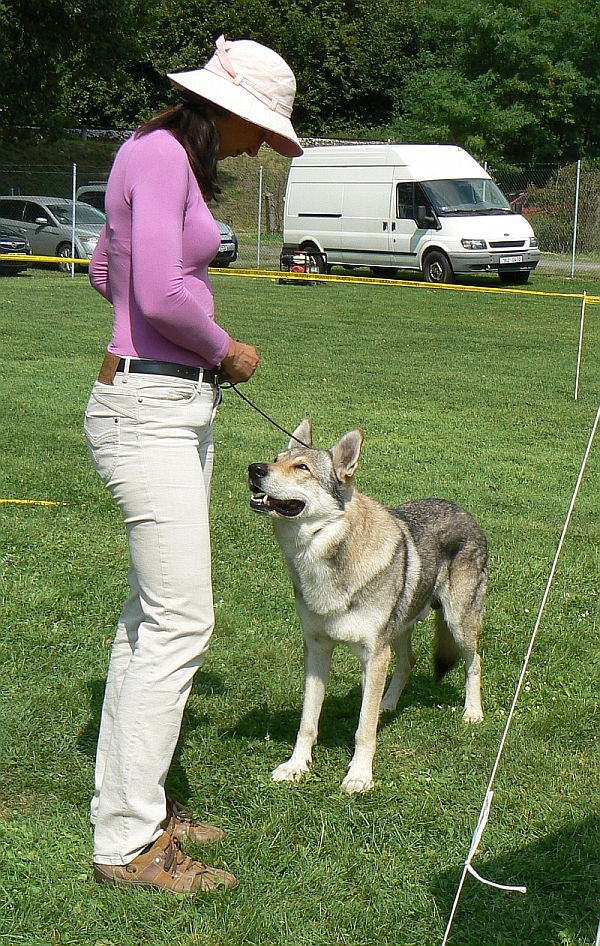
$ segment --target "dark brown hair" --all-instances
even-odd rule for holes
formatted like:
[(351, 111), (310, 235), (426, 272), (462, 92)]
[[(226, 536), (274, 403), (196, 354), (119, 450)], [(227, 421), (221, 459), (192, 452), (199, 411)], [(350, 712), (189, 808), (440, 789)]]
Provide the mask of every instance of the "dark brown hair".
[(160, 113), (139, 127), (134, 134), (137, 138), (158, 129), (167, 129), (175, 136), (185, 150), (191, 167), (206, 201), (212, 200), (221, 190), (217, 173), (217, 157), (219, 145), (219, 135), (213, 119), (213, 115), (228, 116), (228, 112), (208, 101), (188, 93), (180, 93), (182, 101)]

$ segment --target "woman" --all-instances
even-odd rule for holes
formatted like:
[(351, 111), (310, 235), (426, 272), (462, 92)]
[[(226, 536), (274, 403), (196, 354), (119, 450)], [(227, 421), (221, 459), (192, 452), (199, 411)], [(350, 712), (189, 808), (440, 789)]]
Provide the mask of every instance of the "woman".
[(120, 616), (112, 650), (100, 726), (91, 817), (94, 827), (94, 872), (97, 882), (113, 885), (134, 885), (189, 893), (237, 885), (234, 876), (183, 856), (178, 842), (185, 838), (201, 843), (223, 837), (219, 829), (190, 820), (165, 794), (164, 787), (195, 671), (202, 663), (213, 628), (208, 508), (213, 455), (212, 425), (220, 398), (218, 376), (237, 383), (250, 379), (260, 360), (254, 346), (234, 340), (214, 319), (214, 302), (207, 270), (218, 249), (221, 234), (206, 204), (219, 190), (216, 161), (245, 153), (255, 156), (264, 141), (288, 157), (302, 152), (290, 121), (295, 89), (294, 75), (275, 52), (253, 41), (226, 42), (221, 35), (215, 54), (202, 69), (168, 75), (181, 92), (181, 102), (140, 127), (118, 152), (106, 189), (106, 226), (90, 265), (91, 284), (114, 305), (114, 333), (86, 411), (85, 431), (93, 463), (124, 516), (130, 553), (129, 595)]

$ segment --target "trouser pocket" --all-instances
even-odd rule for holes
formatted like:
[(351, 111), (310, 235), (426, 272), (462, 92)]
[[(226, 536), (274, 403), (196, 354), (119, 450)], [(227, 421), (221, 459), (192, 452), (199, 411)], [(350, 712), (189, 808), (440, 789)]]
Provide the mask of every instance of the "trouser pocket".
[(88, 449), (94, 466), (102, 481), (106, 484), (110, 481), (115, 469), (119, 454), (121, 438), (121, 418), (114, 410), (97, 400), (92, 394), (85, 413), (84, 422), (84, 428)]

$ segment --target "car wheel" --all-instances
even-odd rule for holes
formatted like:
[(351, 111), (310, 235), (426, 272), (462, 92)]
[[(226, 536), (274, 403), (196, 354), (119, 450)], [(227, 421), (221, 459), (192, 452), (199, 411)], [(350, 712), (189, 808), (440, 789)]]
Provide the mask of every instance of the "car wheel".
[(423, 260), (422, 269), (425, 280), (430, 283), (450, 283), (454, 282), (454, 274), (448, 257), (441, 251), (436, 250), (427, 253)]
[(307, 244), (300, 247), (300, 251), (309, 257), (309, 261), (315, 268), (319, 274), (325, 274), (327, 271), (327, 265), (324, 256), (314, 244)]
[(518, 271), (516, 272), (500, 272), (499, 275), (500, 282), (506, 285), (523, 285), (528, 282), (530, 275), (530, 271)]
[[(68, 259), (72, 259), (72, 248), (70, 244), (64, 243), (59, 245), (56, 255), (63, 258)], [(60, 262), (58, 265), (58, 269), (62, 272), (66, 273), (70, 273), (72, 264), (65, 262)]]

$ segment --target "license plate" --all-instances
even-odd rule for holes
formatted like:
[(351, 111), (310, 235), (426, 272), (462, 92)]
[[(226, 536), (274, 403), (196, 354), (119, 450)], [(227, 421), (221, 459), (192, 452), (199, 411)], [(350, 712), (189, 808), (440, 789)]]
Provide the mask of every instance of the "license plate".
[(523, 262), (523, 257), (520, 255), (516, 256), (510, 256), (500, 257), (499, 262), (500, 265), (509, 264), (515, 264)]

